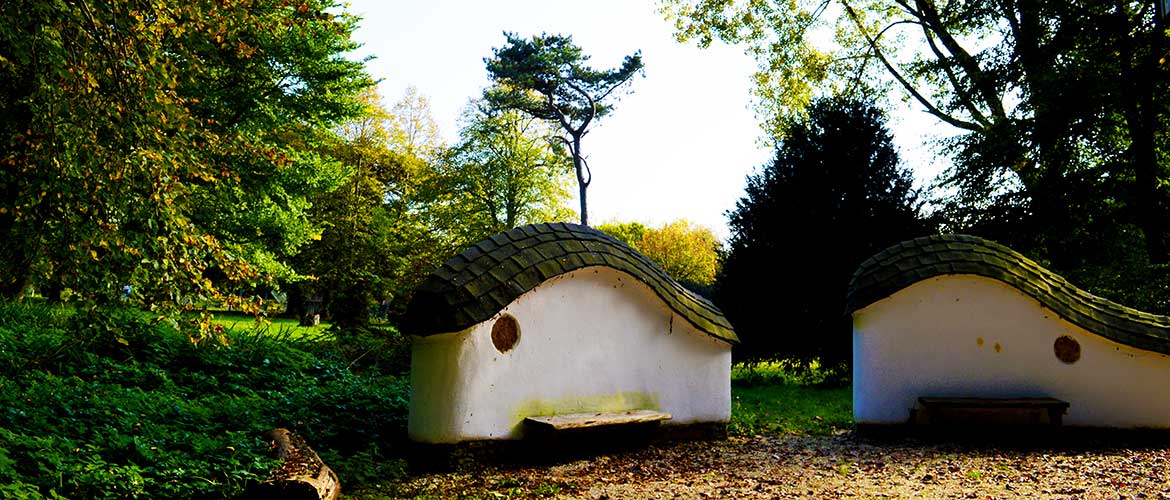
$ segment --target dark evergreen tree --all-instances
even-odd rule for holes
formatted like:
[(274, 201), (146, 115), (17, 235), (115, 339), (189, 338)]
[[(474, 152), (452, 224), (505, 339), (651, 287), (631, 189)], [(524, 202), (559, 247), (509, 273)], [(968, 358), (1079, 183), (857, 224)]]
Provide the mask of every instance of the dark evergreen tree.
[(746, 195), (728, 215), (732, 233), (723, 268), (716, 285), (716, 299), (743, 341), (736, 354), (740, 358), (818, 358), (831, 363), (850, 359), (851, 319), (844, 313), (844, 301), (850, 276), (861, 262), (889, 244), (931, 232), (931, 227), (920, 214), (918, 197), (908, 169), (901, 167), (882, 111), (852, 98), (821, 99), (812, 105), (808, 119), (790, 127), (778, 147), (775, 161), (747, 179)]

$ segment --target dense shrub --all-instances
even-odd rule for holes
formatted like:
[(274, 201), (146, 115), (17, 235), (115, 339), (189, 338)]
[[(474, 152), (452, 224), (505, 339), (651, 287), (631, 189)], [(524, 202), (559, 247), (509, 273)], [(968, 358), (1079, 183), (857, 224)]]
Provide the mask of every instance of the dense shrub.
[[(260, 435), (273, 427), (288, 427), (301, 433), (337, 470), (345, 482), (348, 467), (371, 462), (404, 436), (408, 385), (403, 375), (353, 363), (334, 340), (299, 340), (262, 333), (229, 333), (227, 345), (193, 345), (188, 337), (135, 311), (114, 310), (95, 315), (35, 306), (0, 304), (0, 486), (0, 498), (219, 498), (240, 493), (275, 466)], [(368, 475), (354, 469), (353, 477)]]

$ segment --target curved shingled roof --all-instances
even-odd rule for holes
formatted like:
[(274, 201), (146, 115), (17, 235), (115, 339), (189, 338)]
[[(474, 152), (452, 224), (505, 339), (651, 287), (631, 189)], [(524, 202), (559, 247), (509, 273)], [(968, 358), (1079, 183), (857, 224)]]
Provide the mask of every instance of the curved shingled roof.
[(416, 291), (403, 319), (404, 332), (424, 336), (462, 330), (489, 319), (521, 295), (556, 276), (589, 266), (605, 266), (627, 273), (645, 284), (676, 313), (710, 336), (732, 343), (739, 342), (731, 326), (717, 307), (682, 286), (644, 256), (609, 235), (588, 227), (574, 224), (555, 223), (523, 226), (491, 236), (452, 258), (432, 273)]
[(1012, 286), (1075, 325), (1119, 343), (1144, 350), (1170, 354), (1170, 317), (1147, 313), (1123, 306), (1075, 287), (1059, 276), (1020, 254), (1000, 244), (977, 237), (964, 235), (941, 235), (914, 239), (892, 246), (863, 262), (853, 276), (847, 298), (847, 312), (851, 313), (889, 296), (919, 281), (942, 275), (970, 274), (998, 280)]

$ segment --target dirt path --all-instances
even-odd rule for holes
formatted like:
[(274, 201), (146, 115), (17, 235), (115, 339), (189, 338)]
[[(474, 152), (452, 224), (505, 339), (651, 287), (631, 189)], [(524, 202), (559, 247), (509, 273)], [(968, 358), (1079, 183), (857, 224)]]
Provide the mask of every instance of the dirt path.
[(471, 466), (465, 471), (422, 475), (392, 486), (395, 496), (436, 498), (672, 499), (676, 498), (811, 499), (864, 498), (995, 499), (1018, 498), (1059, 499), (1170, 499), (1170, 447), (1163, 438), (1156, 446), (1141, 438), (1060, 440), (1058, 445), (1014, 445), (1011, 441), (993, 445), (974, 442), (963, 444), (907, 438), (879, 440), (860, 438), (851, 433), (826, 437), (772, 437), (732, 438), (726, 441), (680, 443), (544, 466)]

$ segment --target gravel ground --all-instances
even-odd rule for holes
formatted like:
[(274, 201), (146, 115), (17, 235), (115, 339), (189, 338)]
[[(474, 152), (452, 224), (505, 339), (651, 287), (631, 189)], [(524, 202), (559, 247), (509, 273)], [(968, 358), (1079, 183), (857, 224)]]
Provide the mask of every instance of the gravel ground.
[(679, 498), (810, 499), (865, 498), (996, 499), (1019, 498), (1054, 499), (1170, 499), (1170, 443), (1160, 434), (1156, 439), (1135, 435), (1105, 437), (1057, 436), (1042, 442), (1023, 443), (1015, 439), (925, 439), (909, 437), (875, 439), (845, 433), (825, 437), (781, 436), (734, 437), (724, 441), (675, 443), (544, 465), (466, 465), (461, 471), (418, 475), (393, 485), (395, 496), (435, 498), (669, 499)]

